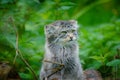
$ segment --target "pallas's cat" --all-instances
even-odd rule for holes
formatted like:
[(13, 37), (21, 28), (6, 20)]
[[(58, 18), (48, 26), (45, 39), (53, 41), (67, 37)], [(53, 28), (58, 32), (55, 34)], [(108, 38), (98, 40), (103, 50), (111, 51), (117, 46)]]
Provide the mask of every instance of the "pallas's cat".
[(45, 51), (44, 59), (40, 74), (40, 79), (43, 80), (84, 80), (83, 72), (80, 61), (79, 56), (79, 49), (77, 41), (78, 35), (77, 31), (78, 27), (77, 21), (73, 20), (66, 21), (62, 20), (61, 21), (57, 21), (53, 23), (49, 24), (46, 26), (45, 27), (45, 34), (46, 38)]

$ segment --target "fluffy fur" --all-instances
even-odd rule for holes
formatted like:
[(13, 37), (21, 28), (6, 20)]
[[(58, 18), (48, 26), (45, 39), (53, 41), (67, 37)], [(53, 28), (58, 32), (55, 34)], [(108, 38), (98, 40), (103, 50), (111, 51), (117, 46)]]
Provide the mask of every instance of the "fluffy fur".
[[(68, 21), (57, 21), (53, 23), (46, 26), (45, 29), (46, 40), (45, 49), (46, 52), (44, 56), (44, 60), (45, 60), (53, 62), (54, 63), (44, 62), (43, 63), (40, 74), (40, 79), (42, 80), (46, 80), (44, 79), (49, 80), (84, 80), (84, 78), (82, 68), (80, 63), (79, 54), (79, 49), (77, 41), (78, 33), (77, 35), (77, 30), (78, 26), (76, 21), (75, 20), (72, 20)], [(59, 67), (61, 66), (59, 64), (62, 64), (64, 65), (62, 69), (55, 73), (54, 74), (54, 70), (58, 68)], [(56, 63), (60, 63), (58, 64), (54, 64)], [(52, 76), (49, 76), (50, 75)]]

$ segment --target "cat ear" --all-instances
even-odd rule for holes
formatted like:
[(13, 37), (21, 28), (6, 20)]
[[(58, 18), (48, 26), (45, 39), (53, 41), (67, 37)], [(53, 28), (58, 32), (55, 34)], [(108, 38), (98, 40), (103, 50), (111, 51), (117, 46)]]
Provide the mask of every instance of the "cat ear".
[(62, 24), (60, 23), (63, 22), (59, 20), (51, 24), (54, 26), (58, 26)]
[(47, 30), (48, 26), (46, 26), (48, 25), (44, 26), (44, 33), (47, 34)]
[(44, 28), (44, 31), (47, 32), (49, 26), (46, 25)]
[(53, 34), (55, 29), (54, 28), (52, 25), (46, 25), (45, 28), (45, 33), (50, 35)]
[(45, 28), (48, 28), (48, 26), (45, 26)]
[(76, 20), (70, 20), (69, 22), (73, 24), (76, 28), (79, 28), (79, 26)]
[(77, 24), (77, 21), (75, 20), (71, 20), (68, 22), (74, 23), (72, 24)]

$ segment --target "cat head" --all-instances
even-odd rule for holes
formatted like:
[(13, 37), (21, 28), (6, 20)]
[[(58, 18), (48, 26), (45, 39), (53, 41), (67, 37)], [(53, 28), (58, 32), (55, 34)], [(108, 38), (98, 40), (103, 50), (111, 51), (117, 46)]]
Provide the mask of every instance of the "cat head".
[(70, 20), (68, 21), (57, 21), (53, 23), (46, 26), (45, 28), (45, 32), (46, 38), (49, 44), (50, 43), (63, 43), (63, 44), (72, 42), (76, 41), (78, 35), (77, 32), (78, 27), (77, 23), (78, 22), (74, 20)]

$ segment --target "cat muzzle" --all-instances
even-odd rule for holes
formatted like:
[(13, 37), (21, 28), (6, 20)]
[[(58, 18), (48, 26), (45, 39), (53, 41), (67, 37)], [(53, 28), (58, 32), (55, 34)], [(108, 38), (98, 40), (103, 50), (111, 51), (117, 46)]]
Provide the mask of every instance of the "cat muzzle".
[(70, 37), (70, 41), (73, 41), (73, 37)]
[(76, 40), (76, 37), (69, 37), (69, 41), (73, 41)]

